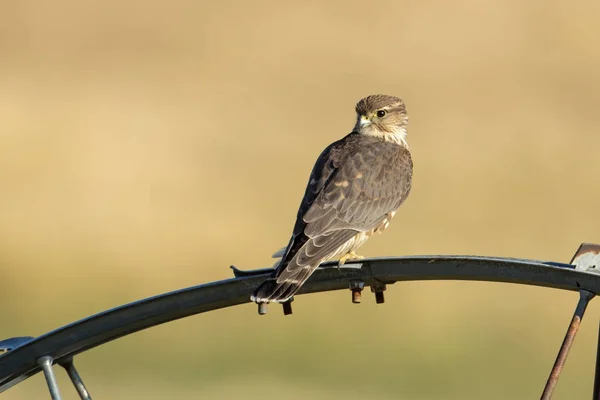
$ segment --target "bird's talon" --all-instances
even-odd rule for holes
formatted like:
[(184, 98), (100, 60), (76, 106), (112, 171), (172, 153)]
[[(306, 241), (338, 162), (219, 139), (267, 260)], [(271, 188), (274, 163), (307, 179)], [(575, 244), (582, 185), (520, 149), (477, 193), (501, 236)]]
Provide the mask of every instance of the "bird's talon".
[(352, 251), (345, 255), (340, 258), (338, 264), (338, 269), (348, 261), (352, 261), (364, 259), (364, 256), (358, 255)]

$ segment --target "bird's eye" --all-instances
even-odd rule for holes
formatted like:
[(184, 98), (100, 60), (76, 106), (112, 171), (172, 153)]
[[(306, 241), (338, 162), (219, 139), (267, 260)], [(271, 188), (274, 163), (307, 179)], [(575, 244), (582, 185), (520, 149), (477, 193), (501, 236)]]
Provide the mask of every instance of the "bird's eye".
[(381, 110), (377, 111), (377, 117), (381, 118), (385, 116), (386, 115), (386, 111), (384, 110)]

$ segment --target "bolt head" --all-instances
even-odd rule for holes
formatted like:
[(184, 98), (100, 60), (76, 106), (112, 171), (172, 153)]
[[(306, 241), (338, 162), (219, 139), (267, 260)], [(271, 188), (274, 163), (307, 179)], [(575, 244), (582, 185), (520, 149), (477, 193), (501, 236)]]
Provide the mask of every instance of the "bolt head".
[(260, 315), (264, 315), (267, 313), (267, 309), (268, 303), (258, 303), (258, 314)]

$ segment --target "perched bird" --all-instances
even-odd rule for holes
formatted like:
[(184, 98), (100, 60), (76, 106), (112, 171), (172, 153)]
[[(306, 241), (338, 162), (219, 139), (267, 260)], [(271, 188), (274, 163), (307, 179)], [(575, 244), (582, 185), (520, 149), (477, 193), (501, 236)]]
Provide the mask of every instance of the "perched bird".
[(408, 117), (402, 99), (385, 95), (372, 95), (360, 100), (356, 105), (357, 122), (352, 132), (327, 147), (318, 158), (312, 172), (298, 212), (293, 233), (288, 245), (274, 256), (281, 256), (272, 276), (259, 286), (250, 297), (255, 303), (284, 302), (290, 299), (323, 261), (338, 257), (340, 265), (350, 260), (363, 258), (353, 252), (373, 234), (386, 229), (397, 210), (410, 193), (413, 167), (410, 151), (406, 141)]

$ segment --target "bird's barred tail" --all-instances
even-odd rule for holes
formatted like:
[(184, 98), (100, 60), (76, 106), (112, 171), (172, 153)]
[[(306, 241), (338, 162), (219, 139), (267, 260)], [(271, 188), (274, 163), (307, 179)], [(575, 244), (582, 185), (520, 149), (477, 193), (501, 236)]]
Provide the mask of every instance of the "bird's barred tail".
[(273, 277), (268, 279), (259, 286), (251, 295), (251, 300), (257, 303), (266, 303), (270, 302), (283, 303), (290, 299), (300, 288), (305, 281), (291, 280), (286, 280), (280, 283), (277, 283), (277, 278)]

